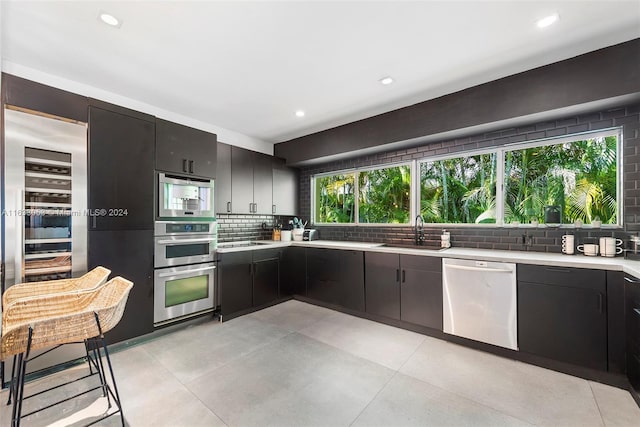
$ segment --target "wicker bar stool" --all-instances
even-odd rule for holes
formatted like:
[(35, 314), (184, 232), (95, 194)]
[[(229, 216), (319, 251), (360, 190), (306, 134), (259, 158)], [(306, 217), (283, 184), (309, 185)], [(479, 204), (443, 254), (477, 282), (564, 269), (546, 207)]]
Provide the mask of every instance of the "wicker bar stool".
[[(105, 283), (111, 271), (105, 267), (99, 266), (80, 277), (75, 278), (17, 284), (7, 289), (2, 296), (2, 331), (6, 330), (8, 324), (16, 324), (59, 315), (67, 311), (70, 304), (76, 299), (81, 299), (83, 295), (96, 289)], [(13, 361), (11, 378), (15, 378), (15, 371), (17, 356), (14, 356)], [(70, 294), (66, 297), (49, 298), (48, 295), (57, 294)], [(11, 404), (12, 392), (10, 388), (7, 404)], [(84, 344), (88, 361), (89, 359), (89, 348)]]
[[(0, 346), (0, 359), (17, 356), (17, 370), (12, 379), (11, 391), (14, 396), (12, 412), (12, 426), (18, 427), (22, 418), (101, 388), (108, 403), (108, 409), (112, 408), (111, 399), (116, 403), (117, 410), (90, 424), (119, 413), (124, 426), (124, 420), (120, 400), (109, 355), (104, 337), (104, 333), (116, 326), (123, 314), (128, 296), (133, 283), (121, 277), (110, 279), (106, 284), (91, 291), (76, 291), (40, 296), (40, 298), (55, 299), (49, 305), (58, 314), (25, 321), (6, 319)], [(22, 415), (22, 402), (32, 396), (24, 397), (24, 383), (26, 370), (31, 351), (54, 346), (84, 341), (95, 356), (88, 359), (89, 364), (93, 363), (100, 378), (100, 385), (63, 400), (26, 414)], [(107, 383), (106, 371), (101, 356), (101, 350), (107, 363), (112, 385)], [(60, 387), (67, 384), (62, 384), (38, 393), (39, 395), (54, 388)]]

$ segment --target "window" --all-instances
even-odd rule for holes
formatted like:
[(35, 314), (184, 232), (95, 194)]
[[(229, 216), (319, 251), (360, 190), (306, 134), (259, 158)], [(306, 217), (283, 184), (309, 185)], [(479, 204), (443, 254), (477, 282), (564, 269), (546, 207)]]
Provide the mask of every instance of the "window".
[(359, 172), (358, 177), (358, 223), (369, 223), (406, 224), (410, 223), (411, 207), (411, 169), (409, 165), (398, 166)]
[(514, 150), (505, 151), (504, 168), (504, 223), (516, 222), (525, 223), (535, 220), (541, 223), (564, 224), (573, 224), (577, 219), (588, 225), (597, 218), (604, 224), (618, 224), (618, 134), (604, 134), (584, 139), (550, 143)]
[[(533, 223), (556, 225), (581, 223), (588, 225), (597, 220), (603, 225), (621, 225), (622, 194), (621, 129), (601, 131), (499, 147), (480, 152), (459, 154), (455, 157), (426, 159), (411, 163), (312, 176), (312, 223), (372, 224), (389, 224), (410, 225), (418, 212), (426, 223), (453, 224), (528, 224)], [(415, 168), (417, 177), (411, 174)]]
[(420, 164), (420, 214), (426, 223), (496, 223), (496, 153), (489, 153), (424, 162)]
[(354, 223), (355, 207), (354, 199), (355, 185), (355, 173), (349, 174), (339, 174), (323, 176), (314, 178), (315, 188), (314, 194), (315, 198), (314, 222), (319, 223)]
[(410, 164), (404, 164), (372, 169), (362, 169), (347, 173), (338, 172), (333, 174), (319, 175), (312, 178), (314, 223), (376, 224), (410, 224), (412, 207), (411, 202), (412, 177)]

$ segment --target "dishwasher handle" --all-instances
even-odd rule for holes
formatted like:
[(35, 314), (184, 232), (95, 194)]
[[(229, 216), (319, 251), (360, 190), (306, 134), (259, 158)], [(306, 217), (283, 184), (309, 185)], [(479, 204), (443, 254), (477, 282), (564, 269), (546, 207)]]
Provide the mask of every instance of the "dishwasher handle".
[(493, 272), (498, 273), (511, 273), (514, 271), (510, 269), (493, 268), (483, 267), (476, 267), (470, 266), (456, 265), (448, 264), (450, 265), (445, 265), (445, 268), (457, 269), (461, 270), (474, 271)]

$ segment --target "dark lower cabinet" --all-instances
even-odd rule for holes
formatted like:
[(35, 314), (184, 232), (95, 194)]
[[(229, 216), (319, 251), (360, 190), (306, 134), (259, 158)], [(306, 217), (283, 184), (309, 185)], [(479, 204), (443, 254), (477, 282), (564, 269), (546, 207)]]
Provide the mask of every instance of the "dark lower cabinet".
[(541, 356), (560, 361), (603, 371), (607, 371), (607, 312), (605, 271), (595, 270), (518, 265), (518, 338), (520, 351)]
[(409, 255), (400, 255), (401, 267), (401, 320), (412, 323), (440, 330), (443, 328), (442, 289), (442, 263), (441, 258)]
[(121, 276), (133, 282), (133, 287), (130, 292), (123, 316), (117, 326), (106, 334), (106, 341), (110, 344), (143, 335), (153, 331), (153, 230), (123, 230), (119, 231), (90, 231), (88, 237), (88, 266), (90, 270), (97, 266), (102, 266), (111, 270), (110, 278), (117, 276)]
[(283, 297), (297, 295), (306, 296), (306, 274), (307, 270), (306, 261), (306, 248), (291, 246), (284, 249), (282, 254), (280, 278), (280, 295)]
[(364, 256), (362, 251), (341, 250), (316, 248), (307, 248), (307, 297), (353, 310), (365, 312), (364, 276)]
[(365, 286), (366, 312), (394, 319), (400, 320), (400, 314), (401, 310), (400, 303), (400, 281), (401, 277), (400, 262), (400, 256), (397, 254), (365, 252)]
[(627, 375), (630, 382), (637, 393), (640, 393), (640, 278), (636, 278), (631, 276), (625, 276), (625, 306), (626, 328), (626, 342), (627, 352), (626, 359)]
[(218, 284), (220, 288), (220, 311), (223, 317), (247, 311), (253, 308), (269, 304), (277, 300), (279, 295), (280, 249), (266, 249), (265, 250), (245, 251), (219, 254), (218, 271)]
[(366, 306), (366, 312), (394, 319), (442, 330), (442, 285), (441, 258), (368, 252), (365, 254)]
[(271, 303), (279, 298), (279, 280), (280, 258), (280, 250), (257, 250), (253, 252), (253, 307), (259, 307)]
[(218, 284), (220, 287), (220, 299), (221, 313), (223, 317), (238, 312), (252, 308), (253, 289), (252, 276), (252, 255), (251, 251), (245, 251), (241, 252), (220, 254), (218, 265)]

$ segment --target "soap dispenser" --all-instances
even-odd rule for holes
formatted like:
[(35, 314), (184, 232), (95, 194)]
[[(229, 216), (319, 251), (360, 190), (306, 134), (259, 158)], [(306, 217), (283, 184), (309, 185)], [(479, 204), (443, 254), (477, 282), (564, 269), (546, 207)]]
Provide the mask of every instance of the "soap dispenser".
[(441, 248), (450, 248), (451, 246), (450, 236), (450, 232), (446, 231), (446, 229), (443, 229), (441, 236)]

